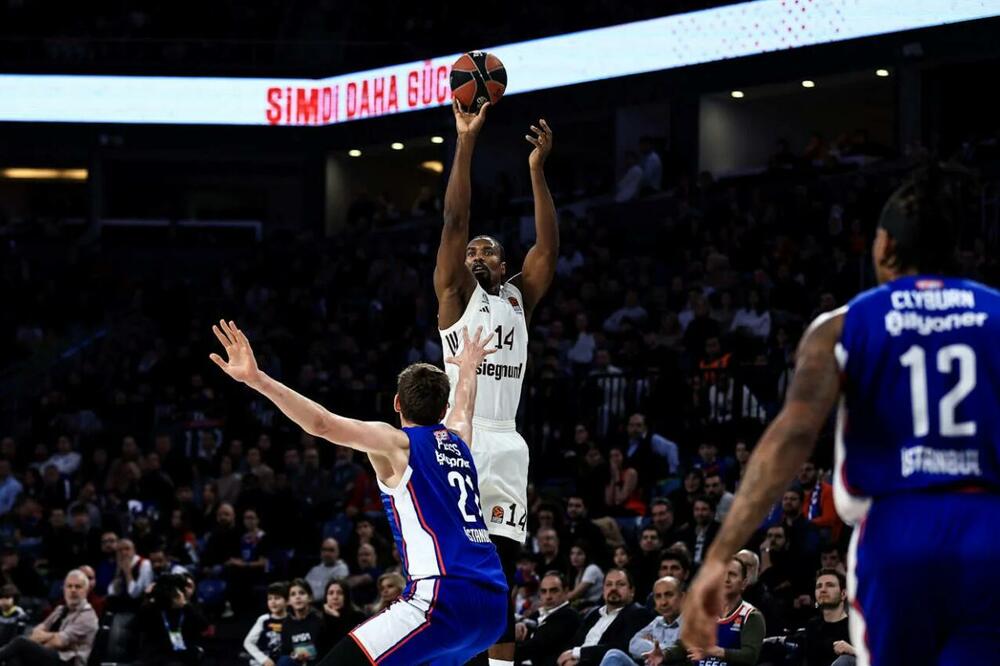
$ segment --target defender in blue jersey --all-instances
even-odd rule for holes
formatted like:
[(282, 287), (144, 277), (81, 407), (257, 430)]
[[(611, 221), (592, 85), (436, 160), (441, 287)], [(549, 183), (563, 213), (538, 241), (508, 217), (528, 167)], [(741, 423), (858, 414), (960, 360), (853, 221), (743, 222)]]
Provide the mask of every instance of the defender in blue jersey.
[(975, 282), (945, 276), (956, 247), (955, 239), (971, 199), (971, 178), (935, 167), (918, 172), (892, 195), (883, 210), (872, 250), (879, 287), (858, 295), (847, 306), (816, 318), (803, 338), (785, 406), (762, 437), (725, 522), (688, 597), (682, 641), (698, 647), (713, 644), (721, 576), (729, 556), (740, 548), (807, 458), (834, 404), (839, 402), (835, 448), (835, 501), (840, 515), (855, 526), (849, 554), (848, 591), (851, 602), (851, 640), (859, 666), (941, 666), (995, 662), (1000, 654), (1000, 625), (991, 617), (1000, 589), (1000, 323), (1000, 293)]
[(487, 349), (493, 335), (481, 339), (481, 328), (470, 341), (467, 329), (461, 353), (448, 361), (460, 367), (454, 406), (445, 424), (440, 423), (448, 407), (449, 381), (444, 371), (427, 364), (413, 364), (400, 373), (394, 405), (403, 425), (402, 430), (385, 423), (363, 422), (336, 415), (259, 371), (246, 336), (231, 321), (212, 328), (227, 352), (228, 361), (213, 353), (210, 358), (229, 375), (260, 392), (311, 435), (366, 452), (375, 470), (385, 508), (406, 573), (407, 585), (400, 599), (350, 632), (320, 663), (329, 666), (377, 664), (386, 666), (459, 665), (488, 648), (503, 632), (509, 592), (496, 550), (489, 537), (481, 512), (476, 469), (466, 442), (471, 440), (477, 369), (492, 349)]

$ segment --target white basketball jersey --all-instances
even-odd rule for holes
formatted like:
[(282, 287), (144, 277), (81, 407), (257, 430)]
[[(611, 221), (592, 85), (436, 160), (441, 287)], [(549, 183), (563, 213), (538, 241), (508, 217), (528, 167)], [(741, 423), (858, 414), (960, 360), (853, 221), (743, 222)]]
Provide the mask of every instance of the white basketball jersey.
[[(492, 332), (494, 336), (492, 343), (497, 349), (496, 353), (486, 357), (477, 372), (478, 378), (477, 395), (474, 416), (478, 419), (513, 423), (520, 399), (523, 376), (526, 369), (528, 336), (522, 295), (518, 288), (508, 283), (501, 285), (498, 295), (490, 295), (478, 283), (464, 313), (457, 322), (447, 329), (440, 331), (443, 351), (446, 358), (457, 354), (463, 346), (462, 328), (467, 327), (471, 337), (478, 327), (482, 327), (484, 336)], [(451, 384), (449, 404), (453, 405), (459, 370), (457, 365), (446, 363), (445, 368)]]

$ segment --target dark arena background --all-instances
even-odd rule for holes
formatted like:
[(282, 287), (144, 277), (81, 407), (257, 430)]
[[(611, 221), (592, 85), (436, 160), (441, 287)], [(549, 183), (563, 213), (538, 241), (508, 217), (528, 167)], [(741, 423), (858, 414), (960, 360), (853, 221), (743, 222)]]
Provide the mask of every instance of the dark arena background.
[[(780, 408), (793, 373), (795, 348), (809, 322), (873, 286), (872, 241), (883, 202), (914, 167), (947, 160), (976, 174), (975, 199), (960, 229), (960, 274), (996, 286), (1000, 277), (1000, 122), (994, 100), (1000, 54), (1000, 4), (986, 0), (783, 0), (478, 4), (475, 10), (441, 2), (79, 3), (57, 8), (36, 0), (0, 1), (0, 663), (42, 663), (3, 652), (21, 634), (44, 646), (33, 629), (63, 603), (66, 574), (83, 566), (100, 629), (69, 657), (74, 664), (249, 664), (268, 630), (270, 584), (306, 579), (317, 619), (304, 653), (274, 630), (271, 663), (314, 664), (354, 626), (401, 594), (404, 571), (367, 457), (306, 434), (260, 395), (226, 377), (207, 357), (220, 349), (211, 328), (221, 318), (239, 323), (265, 372), (341, 415), (399, 424), (393, 406), (397, 372), (414, 361), (444, 364), (432, 278), (456, 136), (447, 75), (464, 51), (489, 50), (507, 66), (507, 95), (488, 110), (473, 161), (471, 235), (490, 233), (503, 243), (510, 276), (536, 240), (526, 133), (544, 117), (555, 136), (545, 171), (558, 212), (560, 243), (554, 283), (533, 313), (517, 425), (530, 447), (527, 534), (517, 576), (518, 651), (530, 642), (544, 573), (562, 572), (576, 621), (601, 602), (602, 575), (614, 565), (632, 572), (636, 602), (654, 611), (653, 583), (668, 571), (682, 582), (693, 577), (736, 492), (758, 437)], [(745, 591), (767, 620), (752, 663), (826, 665), (852, 652), (816, 650), (818, 569), (846, 570), (850, 533), (832, 508), (833, 421), (821, 433), (814, 455), (747, 547), (764, 560)], [(552, 664), (575, 645), (572, 632), (532, 647), (534, 665)], [(180, 650), (167, 611), (183, 608)]]

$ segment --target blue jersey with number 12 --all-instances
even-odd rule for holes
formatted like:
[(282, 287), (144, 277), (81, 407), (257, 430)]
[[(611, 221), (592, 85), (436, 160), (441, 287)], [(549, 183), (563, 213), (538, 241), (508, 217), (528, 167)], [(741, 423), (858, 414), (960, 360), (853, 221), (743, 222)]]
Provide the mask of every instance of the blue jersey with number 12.
[(393, 490), (379, 483), (382, 499), (407, 578), (451, 577), (472, 579), (507, 589), (497, 552), (489, 537), (480, 508), (477, 473), (468, 446), (459, 436), (440, 425), (403, 428), (410, 441), (409, 464), (400, 482)]
[(844, 395), (839, 415), (836, 449), (837, 461), (834, 482), (838, 511), (847, 522), (857, 522), (864, 516), (871, 498), (936, 488), (969, 487), (1000, 488), (1000, 293), (975, 282), (953, 278), (915, 276), (901, 278), (861, 294), (847, 305), (837, 356), (842, 373)]

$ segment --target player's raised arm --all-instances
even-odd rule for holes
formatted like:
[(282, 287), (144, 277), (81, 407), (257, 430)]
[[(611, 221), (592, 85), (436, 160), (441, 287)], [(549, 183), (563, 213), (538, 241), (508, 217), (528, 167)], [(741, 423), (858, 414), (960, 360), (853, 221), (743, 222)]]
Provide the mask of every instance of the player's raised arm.
[(725, 571), (730, 559), (747, 542), (772, 506), (781, 496), (812, 451), (817, 437), (839, 395), (839, 372), (835, 356), (835, 348), (843, 326), (843, 310), (820, 316), (805, 334), (797, 352), (796, 369), (782, 410), (763, 434), (748, 463), (747, 471), (721, 529), (712, 544), (684, 604), (682, 640), (687, 647), (707, 649), (715, 645), (720, 612)]
[(556, 209), (544, 174), (544, 164), (551, 151), (553, 140), (552, 130), (545, 119), (539, 119), (539, 126), (531, 125), (532, 134), (525, 135), (525, 139), (534, 146), (529, 156), (529, 165), (533, 196), (536, 234), (536, 242), (526, 255), (520, 277), (521, 287), (525, 302), (526, 316), (529, 317), (534, 308), (544, 295), (551, 283), (555, 273), (559, 250), (559, 233)]
[(496, 347), (489, 346), (493, 338), (493, 333), (481, 339), (482, 327), (477, 327), (474, 338), (470, 339), (468, 329), (463, 329), (463, 347), (459, 354), (448, 358), (445, 362), (455, 364), (460, 368), (455, 395), (455, 404), (445, 424), (451, 430), (456, 433), (472, 448), (472, 424), (477, 388), (477, 370), (486, 356), (497, 352)]
[[(457, 132), (456, 150), (444, 200), (444, 221), (434, 275), (434, 288), (442, 308), (450, 305), (458, 308), (453, 319), (457, 320), (465, 306), (465, 301), (475, 287), (475, 279), (465, 264), (465, 255), (468, 242), (471, 199), (471, 165), (476, 139), (484, 123), (489, 103), (484, 104), (477, 114), (465, 113), (460, 107), (457, 100), (452, 100)], [(445, 322), (444, 327), (454, 322)]]
[(231, 321), (220, 320), (219, 325), (213, 325), (213, 331), (225, 350), (228, 360), (223, 360), (218, 354), (210, 353), (210, 359), (232, 378), (249, 386), (269, 399), (290, 419), (308, 433), (332, 442), (369, 453), (383, 454), (407, 445), (407, 439), (405, 434), (386, 423), (361, 421), (336, 415), (314, 401), (298, 393), (270, 377), (258, 368), (250, 343), (244, 333)]

